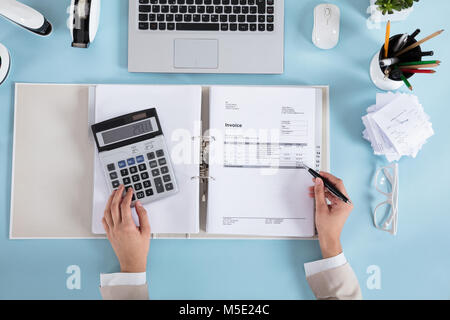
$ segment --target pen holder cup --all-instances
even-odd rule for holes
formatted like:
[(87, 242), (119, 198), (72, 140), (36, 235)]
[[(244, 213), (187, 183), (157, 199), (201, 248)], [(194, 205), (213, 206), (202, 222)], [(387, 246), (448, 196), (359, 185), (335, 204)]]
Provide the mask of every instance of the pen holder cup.
[[(384, 59), (384, 44), (380, 51), (376, 53), (371, 62), (370, 67), (370, 73), (371, 79), (375, 86), (382, 90), (390, 91), (391, 90), (396, 90), (403, 86), (404, 82), (402, 80), (399, 75), (391, 72), (387, 78), (385, 75), (385, 71), (387, 67), (380, 67), (380, 61)], [(415, 48), (402, 55), (401, 56), (401, 61), (403, 62), (422, 61), (422, 51), (419, 45), (418, 47)], [(389, 43), (388, 57), (393, 57), (394, 53), (396, 53), (391, 50), (403, 34), (399, 34), (390, 38)], [(404, 48), (413, 44), (417, 42), (413, 37), (408, 36), (408, 38)], [(408, 79), (414, 75), (410, 73), (404, 73), (404, 76)]]

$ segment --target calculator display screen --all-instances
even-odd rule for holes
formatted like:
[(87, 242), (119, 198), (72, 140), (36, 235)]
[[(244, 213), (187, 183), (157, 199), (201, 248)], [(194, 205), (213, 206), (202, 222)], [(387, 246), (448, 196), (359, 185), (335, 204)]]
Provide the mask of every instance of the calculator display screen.
[(157, 130), (153, 128), (151, 119), (147, 119), (142, 121), (141, 121), (107, 131), (101, 133), (103, 140), (104, 145), (106, 145), (125, 140), (135, 137), (150, 133)]

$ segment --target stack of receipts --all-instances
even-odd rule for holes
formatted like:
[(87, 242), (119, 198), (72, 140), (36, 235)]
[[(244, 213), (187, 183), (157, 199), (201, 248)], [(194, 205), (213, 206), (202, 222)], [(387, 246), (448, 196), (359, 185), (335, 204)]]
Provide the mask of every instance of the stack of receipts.
[(363, 137), (370, 142), (376, 155), (385, 155), (389, 162), (397, 161), (403, 156), (410, 156), (415, 158), (422, 147), (430, 137), (434, 135), (432, 125), (429, 120), (429, 116), (425, 113), (422, 106), (416, 96), (407, 94), (390, 92), (388, 93), (379, 93), (376, 97), (376, 104), (367, 109), (368, 114), (362, 118), (365, 129), (363, 133)]

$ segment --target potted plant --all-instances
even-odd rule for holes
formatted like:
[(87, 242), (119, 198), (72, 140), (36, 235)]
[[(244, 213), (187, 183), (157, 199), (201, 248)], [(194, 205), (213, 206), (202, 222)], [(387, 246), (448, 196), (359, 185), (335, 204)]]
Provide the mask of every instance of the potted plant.
[(371, 15), (370, 19), (374, 22), (383, 22), (388, 20), (393, 21), (398, 21), (405, 20), (412, 11), (414, 3), (420, 0), (370, 0), (369, 12)]

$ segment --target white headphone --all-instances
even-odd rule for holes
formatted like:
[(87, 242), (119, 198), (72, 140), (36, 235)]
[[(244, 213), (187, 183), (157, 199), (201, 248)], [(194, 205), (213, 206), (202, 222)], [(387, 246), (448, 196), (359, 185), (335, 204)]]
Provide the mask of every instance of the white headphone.
[(10, 66), (10, 56), (8, 51), (7, 48), (0, 43), (0, 85), (3, 83), (7, 76), (9, 72)]

